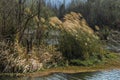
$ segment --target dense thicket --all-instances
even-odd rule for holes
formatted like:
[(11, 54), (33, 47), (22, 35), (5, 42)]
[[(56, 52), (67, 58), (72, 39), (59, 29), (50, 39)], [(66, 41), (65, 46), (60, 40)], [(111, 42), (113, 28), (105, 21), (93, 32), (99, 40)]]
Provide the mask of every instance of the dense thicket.
[[(54, 14), (51, 10), (50, 8), (46, 7), (44, 2), (42, 1), (44, 0), (0, 0), (0, 72), (25, 72), (32, 71), (40, 69), (44, 62), (45, 63), (46, 63), (45, 59), (43, 60), (44, 56), (45, 58), (47, 53), (49, 57), (49, 55), (50, 51), (52, 54), (53, 52), (54, 51), (52, 47), (45, 46), (45, 44), (41, 45), (43, 41), (43, 37), (45, 37), (45, 28), (44, 24), (48, 24), (47, 23), (48, 18)], [(49, 59), (51, 58), (46, 57)], [(45, 57), (44, 55), (45, 52)], [(34, 69), (33, 67), (34, 65)], [(31, 70), (30, 68), (31, 66)], [(40, 55), (42, 56), (39, 56)]]
[[(43, 24), (45, 19), (46, 21), (50, 16), (54, 14), (50, 9), (51, 8), (46, 7), (44, 2), (42, 1), (44, 0), (36, 0), (38, 1), (34, 0), (10, 0), (4, 1), (6, 0), (0, 0), (0, 40), (3, 41), (9, 42), (13, 44), (15, 43), (13, 42), (17, 42), (20, 43), (28, 48), (29, 48), (32, 46), (33, 39), (35, 43), (36, 44), (40, 44), (41, 42), (42, 37), (44, 33)], [(28, 50), (29, 53), (29, 49)]]
[(119, 9), (120, 11), (120, 7), (119, 4), (120, 6), (120, 1), (118, 0), (88, 0), (86, 3), (82, 4), (82, 3), (72, 9), (82, 13), (83, 14), (90, 25), (90, 26), (95, 27), (93, 26), (98, 25), (102, 27), (107, 26), (118, 29), (120, 28), (119, 26), (120, 24), (120, 14)]
[[(78, 65), (84, 64), (80, 61), (91, 60), (92, 60), (93, 64), (103, 59), (106, 52), (102, 47), (101, 42), (100, 42), (98, 37), (94, 34), (94, 32), (88, 25), (83, 17), (84, 16), (91, 27), (94, 28), (95, 25), (98, 25), (104, 28), (104, 26), (108, 26), (116, 28), (119, 28), (120, 22), (120, 14), (119, 10), (120, 8), (119, 4), (120, 4), (119, 0), (113, 1), (115, 0), (89, 0), (84, 2), (79, 0), (73, 0), (67, 7), (65, 4), (66, 0), (64, 0), (64, 3), (59, 6), (54, 6), (50, 3), (46, 3), (45, 0), (0, 0), (0, 72), (27, 72), (32, 71), (39, 70), (45, 66), (46, 67), (56, 66), (58, 64), (56, 63), (65, 64), (65, 59), (63, 62), (59, 62), (64, 58), (74, 64), (80, 64)], [(89, 30), (92, 31), (93, 35), (89, 34)], [(57, 28), (60, 27), (64, 27), (64, 28), (60, 29)], [(68, 32), (72, 30), (76, 32)], [(50, 17), (52, 16), (58, 16), (56, 17)], [(59, 21), (56, 23), (57, 19)], [(64, 19), (67, 17), (67, 20)], [(75, 12), (79, 12), (77, 13), (73, 13)], [(82, 13), (82, 15), (80, 14), (79, 13)], [(65, 28), (68, 30), (63, 29)], [(60, 54), (63, 53), (63, 55)], [(52, 19), (54, 20), (49, 20)], [(56, 24), (59, 23), (61, 24)], [(78, 27), (80, 28), (75, 28)], [(96, 37), (98, 38), (93, 38)], [(95, 60), (92, 59), (94, 58)]]
[[(31, 32), (30, 29), (33, 29), (32, 25), (36, 25), (37, 28), (35, 29), (34, 27), (34, 30), (40, 33), (42, 31), (38, 30), (41, 28), (37, 27), (41, 25), (32, 20), (36, 17), (39, 21), (41, 16), (45, 18), (46, 19), (51, 16), (53, 15), (57, 15), (60, 19), (61, 18), (65, 15), (64, 14), (71, 12), (72, 11), (83, 13), (82, 14), (85, 18), (90, 26), (94, 29), (96, 24), (102, 28), (106, 27), (104, 26), (109, 26), (109, 28), (119, 29), (120, 27), (120, 1), (118, 0), (99, 0), (89, 0), (85, 1), (79, 0), (72, 0), (70, 4), (67, 7), (65, 4), (66, 1), (64, 0), (64, 3), (60, 6), (58, 7), (57, 5), (55, 6), (54, 7), (52, 3), (49, 3), (45, 4), (45, 0), (16, 0), (11, 0), (7, 1), (1, 0), (0, 3), (0, 38), (2, 39), (6, 38), (7, 40), (11, 38), (12, 40), (13, 41), (16, 36), (15, 34), (18, 34), (19, 36), (18, 41), (20, 42), (23, 36), (22, 35), (25, 30), (27, 34)], [(37, 34), (36, 37), (38, 36)], [(54, 1), (53, 3), (55, 3)], [(40, 38), (40, 35), (39, 36)]]
[[(82, 14), (85, 18), (91, 27), (94, 28), (95, 26), (96, 25), (101, 26), (99, 27), (104, 28), (104, 26), (109, 26), (109, 28), (119, 29), (120, 27), (120, 2), (119, 0), (85, 0), (87, 1), (83, 0), (71, 0), (71, 2), (68, 7), (67, 5), (66, 8), (62, 6), (65, 6), (65, 3), (62, 4), (59, 9), (55, 8), (59, 11), (58, 12), (58, 15), (61, 19), (62, 15), (72, 11), (78, 12), (82, 13)], [(61, 14), (59, 14), (59, 13), (63, 13)]]

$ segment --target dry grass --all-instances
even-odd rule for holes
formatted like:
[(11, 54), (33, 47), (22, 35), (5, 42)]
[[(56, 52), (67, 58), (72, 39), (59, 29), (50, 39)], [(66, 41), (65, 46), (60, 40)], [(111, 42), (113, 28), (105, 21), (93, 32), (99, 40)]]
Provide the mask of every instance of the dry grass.
[(60, 67), (48, 69), (42, 71), (30, 73), (21, 74), (17, 73), (10, 73), (12, 74), (8, 73), (0, 74), (0, 76), (4, 76), (2, 75), (7, 76), (23, 76), (36, 77), (40, 77), (49, 75), (55, 73), (71, 73), (69, 74), (74, 73), (88, 72), (103, 71), (115, 69), (120, 69), (120, 58), (119, 60), (120, 55), (116, 54), (119, 56), (117, 59), (106, 60), (106, 62), (105, 63), (97, 64), (93, 66), (86, 67), (80, 66), (74, 66)]

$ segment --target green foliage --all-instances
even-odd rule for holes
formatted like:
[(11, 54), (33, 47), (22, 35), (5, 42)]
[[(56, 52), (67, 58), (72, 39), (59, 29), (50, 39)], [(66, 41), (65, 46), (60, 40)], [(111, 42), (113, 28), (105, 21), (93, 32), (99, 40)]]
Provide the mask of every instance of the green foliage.
[(83, 61), (78, 59), (75, 59), (70, 61), (70, 65), (83, 66), (90, 66), (100, 63), (101, 61), (96, 59), (95, 61), (95, 59), (91, 59)]
[(117, 54), (115, 53), (111, 53), (107, 52), (109, 53), (105, 54), (105, 58), (110, 59), (115, 59), (119, 58)]
[(92, 64), (94, 64), (86, 61), (82, 61), (78, 59), (79, 60), (71, 60), (71, 65), (83, 66), (87, 66)]
[(96, 58), (100, 60), (102, 60), (104, 53), (105, 55), (105, 51), (102, 47), (102, 44), (97, 37), (98, 36), (87, 34), (89, 33), (85, 33), (80, 30), (76, 30), (79, 32), (75, 35), (72, 35), (71, 33), (63, 31), (62, 39), (60, 41), (60, 50), (66, 58), (70, 60), (74, 59), (87, 60), (91, 58), (92, 57)]

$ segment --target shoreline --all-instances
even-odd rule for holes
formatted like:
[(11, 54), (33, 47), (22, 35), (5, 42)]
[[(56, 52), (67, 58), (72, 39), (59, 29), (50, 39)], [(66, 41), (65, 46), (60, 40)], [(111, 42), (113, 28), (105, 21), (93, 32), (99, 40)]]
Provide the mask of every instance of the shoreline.
[(0, 73), (0, 76), (15, 77), (33, 77), (31, 78), (37, 77), (41, 77), (48, 76), (55, 73), (59, 73), (72, 74), (80, 73), (89, 72), (94, 72), (103, 71), (116, 70), (120, 70), (120, 59), (114, 59), (112, 60), (108, 60), (104, 63), (102, 64), (98, 64), (91, 66), (73, 66), (59, 67), (47, 69), (39, 71), (24, 73)]
[[(113, 67), (109, 68), (107, 68), (101, 69), (103, 68), (99, 69), (94, 69), (84, 68), (84, 69), (80, 67), (74, 66), (75, 67), (69, 66), (71, 67), (65, 67), (65, 68), (66, 70), (62, 70), (59, 68), (54, 69), (50, 70), (48, 70), (41, 72), (36, 72), (31, 74), (27, 74), (28, 77), (42, 77), (50, 75), (56, 73), (58, 73), (71, 74), (84, 73), (89, 72), (87, 73), (91, 72), (95, 72), (104, 71), (116, 70), (120, 70), (120, 66), (118, 69), (118, 67), (114, 68), (116, 67), (112, 68)], [(71, 70), (66, 69), (66, 68), (79, 68), (79, 70), (74, 69), (72, 70)], [(61, 66), (61, 68), (62, 68), (62, 67)], [(57, 69), (59, 70), (56, 70)]]
[(115, 70), (120, 70), (120, 66), (118, 67), (119, 66), (115, 67), (111, 67), (107, 68), (106, 67), (102, 68), (104, 67), (99, 68), (89, 67), (73, 66), (70, 66), (66, 67), (61, 67), (55, 68), (47, 69), (43, 71), (39, 71), (30, 73), (0, 73), (0, 76), (4, 76), (15, 77), (32, 77), (30, 78), (39, 77), (43, 77), (51, 75), (55, 73), (58, 73), (71, 74), (84, 73), (89, 72), (87, 73), (92, 72), (106, 71)]

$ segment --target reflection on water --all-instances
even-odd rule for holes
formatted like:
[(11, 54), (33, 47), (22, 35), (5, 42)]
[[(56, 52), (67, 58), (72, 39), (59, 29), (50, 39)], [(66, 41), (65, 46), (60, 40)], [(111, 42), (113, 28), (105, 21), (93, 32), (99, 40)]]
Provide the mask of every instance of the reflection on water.
[(33, 78), (27, 77), (17, 78), (13, 77), (15, 78), (11, 77), (0, 77), (0, 80), (120, 80), (120, 70), (112, 70), (110, 71), (96, 72), (83, 73), (75, 74), (70, 74), (56, 73), (55, 74), (44, 77), (39, 77)]

